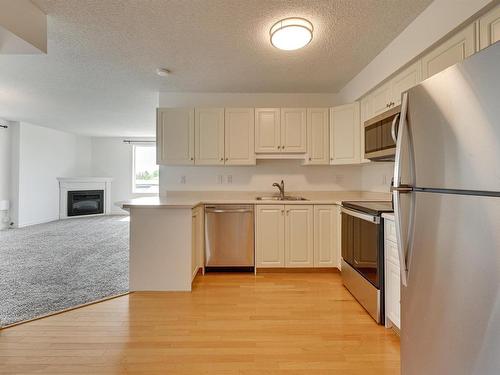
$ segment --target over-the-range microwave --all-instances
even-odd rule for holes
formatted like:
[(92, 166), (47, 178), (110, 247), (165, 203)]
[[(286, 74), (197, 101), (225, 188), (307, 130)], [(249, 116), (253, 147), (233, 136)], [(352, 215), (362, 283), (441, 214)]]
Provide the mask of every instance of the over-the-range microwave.
[(401, 105), (395, 107), (375, 117), (368, 120), (364, 123), (364, 135), (365, 141), (364, 158), (375, 161), (394, 161), (396, 147), (396, 143), (400, 112)]

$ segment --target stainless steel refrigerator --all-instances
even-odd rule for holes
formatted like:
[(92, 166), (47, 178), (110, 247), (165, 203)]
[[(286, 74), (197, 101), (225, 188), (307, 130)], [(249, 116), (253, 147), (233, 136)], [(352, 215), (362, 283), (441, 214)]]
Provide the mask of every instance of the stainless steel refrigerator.
[(500, 42), (430, 78), (403, 94), (396, 153), (393, 195), (401, 269), (401, 374), (406, 375), (479, 375), (500, 374)]

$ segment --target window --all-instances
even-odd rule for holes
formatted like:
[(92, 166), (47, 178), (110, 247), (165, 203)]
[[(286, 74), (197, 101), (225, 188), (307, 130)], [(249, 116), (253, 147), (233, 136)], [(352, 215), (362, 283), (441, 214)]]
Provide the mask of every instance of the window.
[(157, 194), (159, 191), (159, 168), (156, 162), (156, 147), (145, 145), (133, 145), (133, 193), (146, 193)]

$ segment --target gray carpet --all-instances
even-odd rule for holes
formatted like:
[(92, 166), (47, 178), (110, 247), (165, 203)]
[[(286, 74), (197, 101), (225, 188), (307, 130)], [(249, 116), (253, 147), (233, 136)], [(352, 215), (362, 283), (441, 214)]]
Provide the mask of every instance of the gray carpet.
[(101, 216), (97, 217), (70, 219), (32, 226), (24, 228), (0, 231), (0, 327), (39, 316), (128, 291), (129, 231), (129, 224), (127, 216)]

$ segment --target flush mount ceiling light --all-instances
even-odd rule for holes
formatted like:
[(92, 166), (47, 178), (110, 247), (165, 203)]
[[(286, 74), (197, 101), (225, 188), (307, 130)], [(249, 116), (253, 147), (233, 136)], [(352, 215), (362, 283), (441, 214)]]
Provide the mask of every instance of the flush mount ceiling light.
[(171, 72), (167, 69), (163, 68), (158, 68), (156, 71), (157, 75), (163, 77), (165, 77), (169, 75), (170, 73)]
[(294, 50), (302, 48), (309, 44), (313, 36), (313, 24), (304, 18), (292, 17), (294, 18), (286, 18), (275, 23), (270, 30), (270, 36), (271, 44), (278, 49), (287, 50)]

